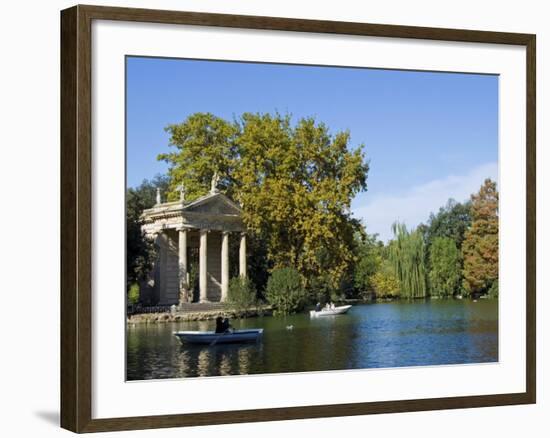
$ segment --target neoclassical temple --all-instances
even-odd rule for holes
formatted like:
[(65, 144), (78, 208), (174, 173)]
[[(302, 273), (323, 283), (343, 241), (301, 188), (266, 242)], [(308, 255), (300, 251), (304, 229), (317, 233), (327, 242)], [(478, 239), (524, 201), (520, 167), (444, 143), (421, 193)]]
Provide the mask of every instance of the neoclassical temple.
[(199, 270), (199, 302), (224, 302), (227, 298), (229, 281), (229, 239), (234, 238), (239, 239), (239, 274), (246, 277), (246, 238), (245, 229), (241, 217), (241, 208), (234, 202), (216, 189), (216, 178), (214, 176), (210, 192), (206, 195), (190, 202), (186, 201), (183, 189), (177, 202), (161, 202), (161, 194), (157, 189), (156, 205), (142, 213), (142, 229), (148, 237), (154, 239), (158, 252), (158, 256), (149, 283), (141, 287), (151, 291), (160, 305), (170, 305), (193, 301), (190, 291), (189, 277), (190, 255), (198, 250)]

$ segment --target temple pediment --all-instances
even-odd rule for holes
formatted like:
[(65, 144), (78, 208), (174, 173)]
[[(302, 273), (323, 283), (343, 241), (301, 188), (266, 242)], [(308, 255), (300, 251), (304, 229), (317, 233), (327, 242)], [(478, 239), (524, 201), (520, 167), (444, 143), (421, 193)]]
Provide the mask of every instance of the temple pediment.
[(242, 212), (238, 205), (231, 200), (226, 196), (220, 193), (213, 194), (210, 194), (194, 201), (188, 204), (183, 207), (183, 212), (202, 213), (208, 215), (240, 215)]
[(148, 234), (154, 234), (164, 229), (178, 229), (182, 227), (190, 229), (204, 229), (235, 232), (245, 230), (241, 215), (242, 211), (238, 205), (222, 193), (216, 192), (211, 193), (192, 201), (178, 201), (159, 203), (143, 212), (142, 217), (143, 224), (142, 229)]

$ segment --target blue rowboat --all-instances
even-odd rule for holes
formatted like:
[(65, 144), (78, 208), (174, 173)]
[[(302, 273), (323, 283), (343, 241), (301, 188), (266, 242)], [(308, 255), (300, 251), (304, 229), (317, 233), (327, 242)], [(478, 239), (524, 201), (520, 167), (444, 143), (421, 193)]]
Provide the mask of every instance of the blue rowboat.
[(256, 342), (261, 339), (263, 333), (263, 329), (245, 329), (243, 330), (234, 330), (223, 333), (216, 333), (213, 331), (183, 331), (173, 332), (174, 335), (179, 338), (180, 341), (185, 344), (189, 343), (192, 344), (208, 344), (212, 345), (230, 343), (239, 343)]

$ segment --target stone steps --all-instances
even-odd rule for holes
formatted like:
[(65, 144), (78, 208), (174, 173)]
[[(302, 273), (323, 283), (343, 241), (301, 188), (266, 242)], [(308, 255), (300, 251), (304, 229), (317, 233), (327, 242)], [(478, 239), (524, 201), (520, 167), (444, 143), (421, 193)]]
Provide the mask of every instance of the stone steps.
[(211, 303), (183, 303), (178, 307), (178, 311), (189, 312), (199, 312), (215, 310), (222, 310), (226, 308), (225, 304), (217, 302), (213, 302)]

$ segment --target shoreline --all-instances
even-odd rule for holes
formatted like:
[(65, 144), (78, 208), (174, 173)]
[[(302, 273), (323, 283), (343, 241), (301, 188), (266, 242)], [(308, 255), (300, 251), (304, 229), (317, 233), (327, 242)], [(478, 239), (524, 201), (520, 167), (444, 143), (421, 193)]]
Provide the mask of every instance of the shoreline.
[(263, 316), (271, 316), (273, 312), (270, 306), (259, 306), (261, 307), (251, 308), (246, 310), (220, 309), (193, 311), (184, 311), (149, 313), (142, 313), (127, 315), (126, 323), (131, 325), (136, 324), (150, 324), (176, 322), (203, 321), (208, 320), (214, 320), (219, 316), (239, 319)]
[[(139, 313), (128, 315), (126, 321), (128, 325), (141, 324), (148, 324), (213, 320), (219, 316), (240, 319), (251, 318), (261, 316), (273, 316), (273, 309), (268, 305), (264, 306), (256, 307), (241, 311), (228, 308), (215, 309), (209, 310), (194, 310), (158, 312), (152, 313)], [(398, 298), (381, 298), (370, 300), (351, 299), (341, 301), (344, 303), (356, 305), (371, 304), (377, 304), (400, 301), (409, 302), (434, 300), (441, 301), (447, 300), (468, 301), (477, 301), (470, 298), (442, 298), (435, 296), (409, 300)], [(494, 300), (499, 298), (490, 298), (480, 298), (480, 300)]]

